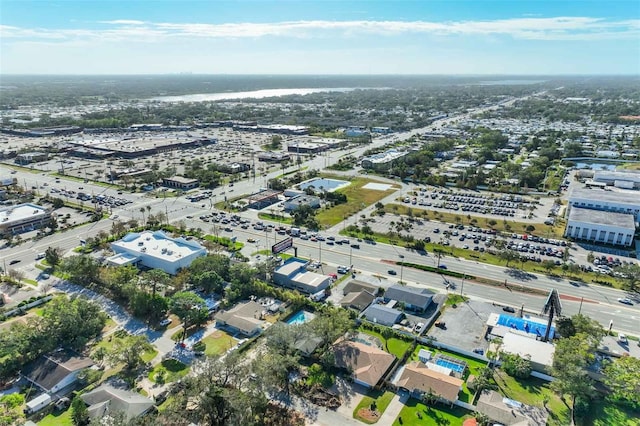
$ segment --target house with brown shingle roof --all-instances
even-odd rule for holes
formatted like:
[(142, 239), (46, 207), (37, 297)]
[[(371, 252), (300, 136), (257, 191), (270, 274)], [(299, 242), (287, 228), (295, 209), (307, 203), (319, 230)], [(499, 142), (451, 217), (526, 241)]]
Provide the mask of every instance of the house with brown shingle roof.
[(94, 365), (93, 361), (89, 358), (67, 349), (61, 349), (42, 356), (29, 364), (22, 370), (21, 374), (30, 382), (36, 385), (46, 392), (51, 393), (55, 393), (71, 385), (76, 382), (78, 374), (84, 369)]
[(358, 342), (346, 340), (340, 338), (333, 346), (333, 350), (336, 367), (345, 369), (351, 372), (353, 376), (354, 382), (369, 388), (375, 387), (390, 369), (396, 360), (395, 356), (381, 349)]
[(418, 361), (414, 361), (405, 365), (402, 370), (396, 377), (400, 377), (393, 383), (397, 386), (405, 389), (410, 392), (416, 398), (421, 399), (423, 395), (430, 392), (442, 400), (451, 403), (455, 402), (458, 398), (458, 394), (462, 388), (464, 381), (455, 377), (450, 376), (434, 370), (427, 368), (426, 365)]

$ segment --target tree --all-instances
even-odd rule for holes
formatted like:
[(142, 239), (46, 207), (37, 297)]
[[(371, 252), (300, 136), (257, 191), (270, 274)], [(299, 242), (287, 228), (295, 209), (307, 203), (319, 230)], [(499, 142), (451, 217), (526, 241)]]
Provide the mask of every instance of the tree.
[(611, 391), (613, 399), (625, 402), (635, 408), (640, 408), (640, 400), (638, 396), (640, 393), (640, 359), (630, 356), (623, 356), (607, 364), (604, 370), (604, 381)]
[(71, 415), (74, 426), (83, 426), (89, 424), (89, 415), (87, 407), (84, 401), (79, 397), (81, 396), (76, 396), (72, 401), (71, 405), (71, 409), (72, 413)]
[(553, 362), (552, 371), (555, 379), (551, 384), (552, 389), (561, 396), (568, 395), (571, 397), (572, 416), (573, 419), (573, 408), (577, 398), (589, 399), (593, 393), (593, 380), (587, 375), (586, 367), (592, 363), (594, 359), (592, 348), (589, 342), (582, 333), (568, 338), (561, 339), (557, 342)]
[(640, 265), (634, 264), (628, 264), (615, 268), (616, 272), (618, 272), (624, 281), (624, 288), (628, 291), (634, 292), (639, 290), (638, 286), (640, 283)]
[(190, 276), (193, 277), (206, 272), (214, 272), (224, 280), (229, 280), (229, 276), (230, 260), (228, 256), (217, 254), (213, 254), (201, 257), (194, 260), (188, 268)]
[(171, 282), (171, 278), (169, 274), (160, 269), (152, 269), (143, 273), (140, 281), (143, 286), (150, 286), (152, 289), (152, 296), (155, 297), (157, 287), (165, 288)]
[(503, 353), (501, 354), (502, 368), (507, 374), (513, 377), (518, 378), (526, 378), (530, 376), (531, 372), (531, 364), (530, 359), (521, 357), (522, 356)]
[(73, 349), (78, 350), (83, 349), (87, 342), (100, 334), (106, 322), (107, 316), (95, 302), (83, 298), (75, 297), (68, 300), (65, 298), (54, 298), (43, 307), (41, 330), (49, 338), (57, 342), (62, 342), (67, 346)]
[(87, 286), (97, 281), (99, 272), (99, 263), (93, 257), (86, 255), (80, 255), (78, 256), (72, 256), (63, 259), (60, 265), (61, 270), (69, 275), (69, 279), (70, 281), (83, 286)]
[(113, 343), (107, 352), (106, 356), (110, 363), (114, 365), (123, 362), (126, 370), (133, 371), (145, 363), (141, 358), (141, 354), (153, 350), (153, 346), (148, 341), (144, 335), (127, 335), (123, 337), (112, 337)]
[(506, 266), (508, 267), (510, 262), (519, 259), (520, 256), (519, 256), (518, 252), (508, 249), (510, 250), (504, 250), (498, 253), (499, 258), (506, 261)]
[(62, 250), (58, 248), (48, 247), (45, 252), (45, 259), (47, 263), (51, 266), (52, 270), (56, 270), (55, 269), (59, 264), (61, 260), (62, 254)]
[(192, 292), (178, 292), (171, 297), (170, 302), (170, 310), (182, 320), (185, 332), (191, 325), (200, 325), (206, 322), (208, 318), (208, 310), (205, 301), (198, 295)]
[(555, 266), (555, 263), (551, 260), (544, 260), (542, 263), (543, 268), (545, 269), (548, 274)]

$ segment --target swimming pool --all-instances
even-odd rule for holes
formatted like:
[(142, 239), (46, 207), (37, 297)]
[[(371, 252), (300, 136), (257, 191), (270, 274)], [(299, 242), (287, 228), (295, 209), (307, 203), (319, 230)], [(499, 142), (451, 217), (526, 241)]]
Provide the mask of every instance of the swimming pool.
[(461, 375), (463, 374), (466, 367), (463, 365), (453, 362), (440, 358), (439, 358), (435, 360), (435, 364), (452, 370)]
[(324, 178), (315, 178), (306, 182), (299, 183), (300, 189), (305, 190), (310, 187), (314, 187), (316, 191), (321, 191), (331, 192), (335, 190), (343, 187), (349, 185), (349, 182), (341, 180)]
[(302, 324), (312, 320), (315, 316), (313, 313), (302, 310), (296, 313), (292, 316), (285, 322), (288, 324)]

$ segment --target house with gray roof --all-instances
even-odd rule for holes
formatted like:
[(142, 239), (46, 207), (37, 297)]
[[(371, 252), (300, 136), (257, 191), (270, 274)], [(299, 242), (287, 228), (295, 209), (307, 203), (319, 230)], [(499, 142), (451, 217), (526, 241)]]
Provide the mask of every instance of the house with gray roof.
[(122, 412), (127, 420), (140, 416), (147, 412), (154, 406), (154, 402), (150, 399), (138, 393), (126, 390), (116, 388), (110, 385), (105, 384), (89, 392), (81, 395), (80, 397), (88, 406), (89, 417), (101, 419), (112, 416), (118, 412)]
[(369, 321), (374, 323), (383, 325), (388, 326), (392, 326), (402, 320), (404, 315), (401, 311), (382, 305), (377, 304), (373, 304), (368, 307), (363, 313), (364, 317)]
[(47, 393), (55, 393), (75, 383), (78, 375), (84, 369), (94, 365), (93, 361), (89, 358), (67, 349), (61, 349), (54, 352), (44, 355), (26, 366), (21, 373), (28, 381), (39, 387)]
[(261, 331), (263, 323), (263, 313), (265, 308), (261, 305), (253, 301), (250, 301), (245, 303), (241, 303), (230, 309), (219, 313), (215, 317), (217, 326), (228, 330), (234, 333), (239, 333), (249, 337), (255, 335)]
[(434, 294), (431, 290), (396, 284), (387, 289), (384, 296), (386, 301), (394, 300), (398, 302), (403, 303), (406, 310), (421, 312), (425, 311), (431, 303)]

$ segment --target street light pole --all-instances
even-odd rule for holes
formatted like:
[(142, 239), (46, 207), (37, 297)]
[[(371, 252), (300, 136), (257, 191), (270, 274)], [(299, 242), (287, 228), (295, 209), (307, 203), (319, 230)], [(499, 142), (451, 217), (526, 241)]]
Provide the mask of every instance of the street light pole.
[(463, 291), (464, 285), (465, 275), (463, 274), (461, 285), (461, 289), (460, 293), (461, 297), (463, 295)]

